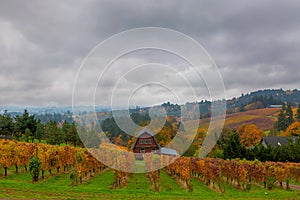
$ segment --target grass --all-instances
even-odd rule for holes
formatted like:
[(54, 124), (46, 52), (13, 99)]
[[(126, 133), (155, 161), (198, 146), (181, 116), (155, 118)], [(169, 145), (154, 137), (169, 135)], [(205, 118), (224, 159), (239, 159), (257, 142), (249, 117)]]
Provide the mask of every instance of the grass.
[(69, 198), (73, 199), (90, 198), (102, 198), (106, 198), (110, 195), (111, 191), (109, 187), (113, 181), (113, 174), (111, 171), (105, 173), (101, 175), (96, 176), (89, 181), (77, 186), (71, 186), (70, 184), (71, 182), (68, 174), (54, 175), (43, 180), (38, 183), (32, 184), (30, 174), (28, 173), (13, 174), (5, 178), (0, 178), (0, 191), (4, 191), (4, 193), (0, 193), (0, 198), (55, 198), (64, 199)]
[(69, 174), (51, 175), (53, 176), (47, 175), (46, 179), (42, 180), (35, 184), (31, 183), (31, 177), (29, 173), (23, 173), (15, 174), (12, 168), (9, 172), (9, 177), (0, 176), (0, 198), (6, 198), (10, 199), (14, 198), (37, 199), (51, 198), (58, 199), (300, 199), (300, 191), (288, 191), (276, 188), (272, 191), (267, 190), (263, 188), (252, 186), (250, 191), (240, 191), (228, 185), (225, 185), (225, 194), (215, 192), (199, 181), (195, 179), (191, 180), (193, 187), (193, 192), (189, 192), (179, 184), (171, 177), (161, 171), (161, 175), (160, 184), (161, 188), (160, 192), (154, 192), (150, 183), (146, 175), (142, 173), (132, 174), (129, 179), (128, 184), (126, 187), (119, 189), (110, 189), (110, 187), (113, 183), (114, 179), (114, 173), (110, 170), (98, 175), (83, 183), (76, 186), (71, 186), (70, 183)]

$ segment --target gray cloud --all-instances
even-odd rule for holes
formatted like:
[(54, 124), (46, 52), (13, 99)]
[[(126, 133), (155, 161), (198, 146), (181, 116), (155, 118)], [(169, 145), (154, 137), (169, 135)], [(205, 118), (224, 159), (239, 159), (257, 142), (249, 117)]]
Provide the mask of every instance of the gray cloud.
[[(269, 88), (284, 88), (288, 89), (299, 88), (300, 82), (299, 58), (300, 46), (300, 15), (299, 11), (300, 2), (296, 0), (282, 0), (278, 1), (264, 0), (248, 1), (244, 0), (212, 1), (160, 1), (159, 3), (151, 1), (136, 1), (128, 0), (118, 1), (100, 0), (80, 0), (75, 2), (71, 0), (41, 1), (37, 0), (22, 1), (11, 0), (3, 0), (0, 4), (0, 105), (12, 104), (29, 105), (70, 105), (74, 78), (81, 63), (90, 50), (100, 42), (112, 35), (133, 28), (151, 26), (156, 26), (174, 29), (189, 35), (205, 47), (221, 70), (228, 97), (237, 96), (243, 93), (258, 89)], [(118, 73), (124, 73), (124, 68), (119, 67), (115, 69), (104, 84), (109, 85), (113, 83)], [(136, 63), (141, 63), (154, 55), (149, 54), (144, 56), (136, 55), (135, 59), (141, 59)], [(178, 63), (161, 56), (160, 60), (178, 68)], [(185, 94), (185, 88), (173, 80), (172, 84)], [(152, 102), (137, 97), (141, 103), (147, 104)], [(204, 91), (202, 81), (197, 91)], [(87, 76), (86, 87), (90, 87), (91, 85)], [(153, 95), (161, 90), (155, 89)], [(191, 80), (194, 85), (198, 81)], [(101, 94), (109, 93), (103, 90)], [(160, 93), (157, 99), (162, 99)], [(141, 90), (140, 94), (144, 95), (144, 91)]]

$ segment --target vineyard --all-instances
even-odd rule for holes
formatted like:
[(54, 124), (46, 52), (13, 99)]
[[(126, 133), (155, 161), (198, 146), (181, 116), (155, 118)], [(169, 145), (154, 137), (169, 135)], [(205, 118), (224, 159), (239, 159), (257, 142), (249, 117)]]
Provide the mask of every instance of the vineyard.
[[(119, 195), (120, 192), (129, 197), (129, 191), (142, 191), (135, 196), (141, 199), (144, 194), (143, 191), (151, 194), (150, 198), (157, 198), (161, 195), (167, 197), (184, 195), (181, 198), (194, 198), (198, 195), (203, 195), (207, 194), (210, 197), (242, 197), (241, 195), (247, 195), (262, 192), (259, 198), (272, 197), (286, 197), (290, 199), (298, 199), (300, 194), (298, 190), (291, 190), (290, 183), (299, 184), (300, 178), (300, 163), (265, 162), (240, 160), (227, 160), (207, 158), (202, 159), (196, 158), (181, 157), (175, 160), (174, 157), (163, 155), (146, 154), (144, 160), (145, 173), (138, 174), (113, 170), (109, 167), (134, 170), (134, 158), (131, 154), (121, 153), (108, 145), (104, 149), (100, 156), (102, 161), (105, 157), (112, 154), (116, 158), (117, 162), (113, 162), (109, 157), (105, 159), (109, 162), (105, 165), (100, 162), (86, 149), (67, 146), (61, 146), (49, 145), (38, 143), (29, 143), (4, 140), (0, 140), (0, 162), (2, 175), (0, 179), (0, 191), (6, 191), (0, 193), (1, 197), (10, 198), (12, 194), (24, 191), (17, 188), (24, 187), (35, 192), (42, 191), (45, 184), (50, 188), (55, 187), (47, 185), (48, 181), (52, 184), (65, 184), (60, 186), (70, 193), (68, 197), (72, 196), (74, 192), (81, 193), (85, 198), (90, 196), (85, 191), (92, 191), (98, 195), (102, 193), (104, 196), (97, 196), (100, 198), (110, 198), (106, 195)], [(31, 161), (34, 156), (40, 160), (40, 173), (37, 180), (31, 179)], [(158, 167), (170, 162), (174, 162), (163, 169)], [(98, 153), (95, 149), (94, 156)], [(25, 186), (20, 186), (22, 182)], [(15, 185), (11, 184), (15, 181)]]
[[(280, 110), (279, 108), (266, 108), (264, 109), (259, 109), (242, 112), (235, 113), (226, 115), (225, 122), (224, 126), (230, 129), (238, 129), (241, 125), (246, 124), (254, 124), (260, 129), (265, 130), (269, 130), (273, 128), (275, 123), (275, 118), (278, 114)], [(208, 128), (210, 122), (210, 118), (205, 118), (201, 120), (200, 127), (204, 128)]]

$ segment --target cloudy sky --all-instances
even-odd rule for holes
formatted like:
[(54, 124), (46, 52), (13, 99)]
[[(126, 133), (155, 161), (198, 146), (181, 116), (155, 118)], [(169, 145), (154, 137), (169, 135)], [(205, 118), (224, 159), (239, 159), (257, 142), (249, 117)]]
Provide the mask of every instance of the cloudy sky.
[[(129, 29), (144, 27), (161, 27), (176, 30), (191, 37), (203, 46), (213, 59), (219, 69), (224, 81), (227, 98), (235, 96), (255, 90), (267, 88), (300, 89), (300, 72), (299, 68), (300, 58), (300, 1), (284, 0), (278, 1), (264, 0), (188, 1), (171, 0), (167, 1), (139, 1), (129, 0), (125, 1), (97, 0), (55, 0), (51, 1), (29, 0), (25, 1), (17, 0), (0, 0), (0, 105), (37, 105), (41, 106), (64, 105), (71, 105), (72, 99), (73, 84), (79, 68), (84, 59), (94, 47), (104, 40), (113, 35)], [(107, 72), (102, 84), (114, 86), (118, 83), (124, 83), (119, 77), (125, 77), (127, 66), (141, 65), (150, 59), (172, 66), (178, 71), (186, 72), (186, 68), (177, 66), (182, 65), (169, 55), (144, 51), (124, 57)], [(187, 88), (174, 81), (174, 75), (168, 80), (173, 80), (170, 84), (179, 89), (173, 94), (160, 86), (154, 87), (144, 86), (139, 82), (140, 76), (133, 73), (126, 78), (127, 81), (138, 82), (141, 86), (132, 91), (131, 103), (145, 104), (158, 103), (162, 100), (173, 100), (177, 92), (184, 94)], [(125, 90), (116, 94), (121, 103), (129, 100)], [(98, 91), (100, 98), (107, 94), (111, 87), (104, 87)], [(199, 87), (193, 86), (199, 91), (206, 85), (199, 81)], [(93, 86), (86, 77), (86, 90)], [(142, 73), (151, 74), (151, 66)], [(85, 96), (84, 90), (81, 96)], [(157, 79), (165, 77), (158, 76)], [(166, 77), (170, 75), (165, 73)]]

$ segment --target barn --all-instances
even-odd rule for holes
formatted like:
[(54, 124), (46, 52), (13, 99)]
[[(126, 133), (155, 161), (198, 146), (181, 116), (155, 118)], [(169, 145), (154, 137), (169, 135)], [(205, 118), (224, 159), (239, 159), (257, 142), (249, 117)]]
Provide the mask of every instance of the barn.
[(144, 129), (140, 131), (136, 137), (136, 139), (132, 145), (131, 150), (135, 153), (136, 157), (141, 159), (143, 158), (143, 154), (148, 153), (164, 154), (165, 155), (177, 156), (179, 155), (176, 150), (168, 148), (162, 147), (160, 145), (157, 141), (153, 133), (149, 130), (145, 128)]

